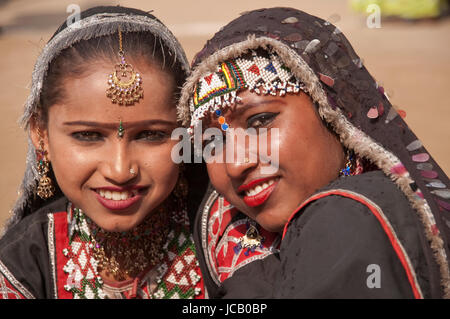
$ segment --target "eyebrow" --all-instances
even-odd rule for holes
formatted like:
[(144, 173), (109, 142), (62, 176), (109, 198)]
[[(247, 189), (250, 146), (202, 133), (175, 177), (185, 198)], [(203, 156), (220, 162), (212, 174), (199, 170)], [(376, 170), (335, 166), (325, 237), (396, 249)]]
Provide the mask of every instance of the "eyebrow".
[[(119, 122), (115, 123), (107, 123), (91, 121), (73, 121), (69, 122), (64, 122), (63, 125), (70, 126), (83, 126), (100, 128), (104, 128), (117, 129)], [(169, 121), (158, 119), (154, 120), (148, 120), (128, 122), (121, 122), (128, 127), (139, 126), (144, 126), (157, 125), (157, 124), (164, 125), (175, 126), (178, 124), (173, 121)]]
[(286, 102), (282, 99), (274, 98), (276, 99), (260, 99), (259, 101), (251, 102), (244, 102), (240, 104), (236, 104), (235, 108), (233, 110), (232, 108), (233, 114), (233, 116), (237, 116), (243, 113), (248, 109), (254, 107), (269, 104), (273, 104), (275, 103), (282, 104), (286, 105)]

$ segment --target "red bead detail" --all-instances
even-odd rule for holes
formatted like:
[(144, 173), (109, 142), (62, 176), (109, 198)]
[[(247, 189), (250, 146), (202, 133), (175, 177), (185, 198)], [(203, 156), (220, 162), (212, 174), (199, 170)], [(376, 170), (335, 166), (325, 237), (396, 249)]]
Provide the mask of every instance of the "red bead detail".
[(204, 78), (204, 79), (207, 83), (209, 85), (211, 84), (212, 78), (214, 74), (213, 73), (205, 77)]
[(258, 75), (258, 76), (260, 75), (260, 71), (256, 64), (253, 64), (249, 69), (248, 67), (248, 71), (252, 72)]

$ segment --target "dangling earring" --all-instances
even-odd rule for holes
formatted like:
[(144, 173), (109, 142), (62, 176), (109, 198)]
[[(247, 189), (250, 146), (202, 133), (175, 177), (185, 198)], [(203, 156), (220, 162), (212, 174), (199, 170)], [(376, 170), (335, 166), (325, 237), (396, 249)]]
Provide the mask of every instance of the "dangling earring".
[(353, 151), (351, 151), (347, 149), (346, 152), (346, 164), (345, 168), (341, 169), (339, 172), (339, 176), (347, 176), (354, 175), (355, 166), (354, 159), (355, 157)]
[(55, 191), (52, 180), (46, 175), (50, 170), (49, 166), (50, 162), (47, 159), (47, 152), (44, 148), (44, 142), (39, 128), (38, 127), (37, 132), (39, 139), (39, 148), (36, 152), (37, 162), (37, 171), (39, 176), (39, 180), (36, 193), (39, 197), (45, 200), (53, 196)]

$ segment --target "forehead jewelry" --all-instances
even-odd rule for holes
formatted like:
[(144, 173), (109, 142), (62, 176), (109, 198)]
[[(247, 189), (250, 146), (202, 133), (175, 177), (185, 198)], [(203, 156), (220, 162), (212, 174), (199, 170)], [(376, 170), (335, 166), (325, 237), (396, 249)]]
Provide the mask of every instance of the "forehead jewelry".
[(218, 108), (215, 112), (215, 114), (218, 118), (218, 121), (221, 126), (221, 128), (224, 132), (225, 131), (229, 128), (229, 126), (226, 122), (226, 120), (224, 116), (222, 115), (222, 111), (219, 109)]
[(111, 103), (116, 103), (120, 105), (132, 105), (140, 100), (143, 96), (142, 80), (141, 75), (134, 70), (132, 65), (127, 63), (125, 59), (122, 43), (122, 34), (120, 26), (118, 30), (119, 38), (119, 50), (118, 54), (121, 62), (115, 65), (113, 73), (109, 74), (108, 81), (109, 88), (106, 91), (106, 96), (111, 99)]
[(210, 112), (215, 112), (222, 129), (226, 130), (230, 127), (222, 116), (223, 108), (233, 106), (242, 99), (237, 95), (239, 91), (246, 89), (257, 94), (285, 96), (288, 93), (298, 93), (302, 91), (307, 92), (305, 85), (295, 77), (291, 71), (284, 63), (279, 56), (274, 53), (260, 54), (256, 51), (252, 51), (251, 55), (244, 55), (240, 57), (224, 61), (218, 64), (215, 71), (204, 73), (197, 81), (194, 87), (189, 103), (191, 114), (191, 124), (188, 131), (192, 134), (195, 126)]
[(121, 119), (119, 119), (118, 135), (119, 138), (122, 138), (124, 135), (124, 131), (123, 124)]

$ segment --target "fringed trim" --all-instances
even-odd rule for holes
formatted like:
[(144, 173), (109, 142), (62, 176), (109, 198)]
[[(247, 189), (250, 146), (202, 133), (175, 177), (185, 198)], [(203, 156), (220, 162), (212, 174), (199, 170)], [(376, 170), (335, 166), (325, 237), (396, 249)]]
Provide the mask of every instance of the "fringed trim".
[[(296, 52), (280, 42), (271, 38), (265, 37), (256, 38), (255, 36), (249, 36), (248, 39), (242, 42), (234, 44), (214, 53), (202, 62), (196, 67), (188, 78), (182, 89), (178, 107), (178, 119), (184, 126), (188, 126), (191, 120), (190, 107), (190, 99), (194, 91), (196, 84), (202, 76), (216, 71), (217, 66), (221, 62), (236, 58), (254, 49), (261, 48), (270, 51), (273, 49), (287, 67), (291, 69), (291, 71), (296, 77), (302, 90), (310, 92), (311, 75), (306, 73), (298, 76), (287, 62), (289, 60), (293, 60), (289, 54), (296, 54), (293, 56), (298, 56)], [(309, 68), (303, 60), (301, 61)]]
[(194, 69), (183, 87), (178, 110), (178, 117), (183, 124), (188, 125), (190, 117), (188, 103), (191, 94), (200, 76), (209, 72), (213, 72), (215, 67), (221, 62), (237, 57), (252, 49), (260, 48), (274, 50), (277, 54), (298, 80), (305, 83), (305, 87), (313, 101), (318, 104), (318, 111), (322, 119), (331, 125), (336, 133), (340, 136), (340, 140), (343, 146), (354, 151), (358, 155), (371, 161), (381, 169), (386, 175), (390, 177), (403, 192), (408, 199), (411, 205), (416, 211), (424, 227), (426, 236), (433, 253), (435, 260), (439, 267), (441, 278), (441, 284), (444, 294), (444, 298), (450, 299), (450, 272), (443, 241), (430, 208), (419, 189), (413, 191), (410, 185), (414, 182), (398, 158), (363, 132), (352, 125), (339, 109), (333, 110), (328, 101), (327, 96), (314, 72), (298, 53), (278, 40), (266, 37), (257, 38), (253, 35), (246, 40), (221, 49), (207, 58)]
[[(190, 125), (188, 129), (189, 134), (192, 135), (195, 127), (205, 116), (207, 114), (224, 108), (233, 106), (242, 100), (239, 96), (237, 96), (238, 91), (236, 90), (213, 98), (204, 104), (196, 108), (195, 108), (193, 99), (189, 99), (189, 106), (192, 116), (191, 115)], [(296, 94), (302, 91), (307, 92), (304, 84), (298, 81), (293, 82), (289, 81), (276, 81), (271, 83), (257, 83), (251, 86), (245, 86), (244, 88), (259, 95), (262, 94), (264, 95), (283, 96), (290, 92)]]

